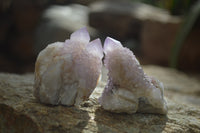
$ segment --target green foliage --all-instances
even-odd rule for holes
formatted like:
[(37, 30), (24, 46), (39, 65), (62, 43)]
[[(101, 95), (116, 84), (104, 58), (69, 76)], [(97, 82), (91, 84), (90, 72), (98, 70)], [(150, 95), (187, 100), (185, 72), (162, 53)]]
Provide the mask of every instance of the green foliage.
[(152, 5), (166, 9), (173, 15), (181, 15), (187, 13), (191, 7), (197, 0), (131, 0), (133, 1), (137, 1)]
[(199, 16), (200, 14), (200, 1), (198, 1), (191, 9), (191, 10), (186, 17), (186, 18), (177, 36), (173, 46), (170, 60), (170, 67), (176, 68), (177, 66), (178, 57), (183, 44), (187, 36), (190, 32), (195, 22)]
[(172, 15), (179, 15), (187, 13), (192, 5), (195, 1), (196, 0), (162, 0), (162, 2), (160, 3), (164, 8), (169, 10)]

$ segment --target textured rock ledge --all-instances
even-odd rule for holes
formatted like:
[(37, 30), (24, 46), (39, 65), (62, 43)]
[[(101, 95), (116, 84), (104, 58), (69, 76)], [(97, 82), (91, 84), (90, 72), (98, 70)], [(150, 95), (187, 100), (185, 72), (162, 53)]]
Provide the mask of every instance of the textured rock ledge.
[(51, 133), (76, 132), (93, 132), (106, 133), (104, 132), (112, 133), (121, 132), (130, 133), (134, 132), (136, 133), (143, 132), (141, 133), (158, 132), (200, 132), (200, 83), (196, 80), (188, 77), (183, 73), (170, 69), (153, 66), (145, 66), (144, 71), (148, 74), (153, 75), (163, 82), (166, 88), (165, 95), (168, 102), (169, 111), (167, 116), (150, 114), (143, 114), (137, 113), (132, 115), (124, 114), (116, 114), (107, 112), (101, 109), (97, 103), (96, 99), (100, 96), (105, 83), (105, 74), (103, 75), (103, 79), (91, 96), (89, 101), (86, 102), (78, 109), (74, 107), (56, 106), (49, 106), (38, 103), (33, 96), (33, 75), (31, 74), (19, 76), (20, 75), (6, 74), (0, 74), (0, 132), (3, 133), (21, 133), (25, 132), (34, 133), (40, 132)]

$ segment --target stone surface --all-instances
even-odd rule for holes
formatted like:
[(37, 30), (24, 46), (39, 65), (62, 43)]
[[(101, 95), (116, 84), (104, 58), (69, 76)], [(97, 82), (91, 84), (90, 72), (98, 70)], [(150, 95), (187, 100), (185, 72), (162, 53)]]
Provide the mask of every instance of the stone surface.
[[(200, 106), (191, 102), (186, 102), (181, 99), (186, 94), (188, 99), (190, 96), (196, 96), (195, 101), (199, 99), (200, 85), (195, 79), (191, 78), (180, 72), (166, 68), (151, 66), (144, 66), (144, 71), (148, 74), (156, 77), (163, 82), (165, 86), (168, 86), (165, 92), (165, 95), (168, 102), (169, 111), (167, 115), (158, 115), (137, 113), (132, 115), (110, 113), (104, 110), (98, 105), (96, 100), (100, 95), (106, 83), (106, 72), (103, 71), (102, 81), (91, 96), (89, 101), (85, 102), (80, 108), (60, 106), (49, 106), (41, 104), (33, 97), (33, 84), (34, 78), (33, 74), (19, 75), (0, 73), (0, 132), (12, 133), (14, 132), (18, 133), (29, 132), (38, 133), (42, 132), (49, 133), (78, 132), (95, 132), (102, 133), (106, 132), (111, 133), (121, 132), (130, 133), (134, 132), (137, 133), (141, 132), (144, 133), (153, 133), (157, 132), (170, 133), (192, 132), (196, 133), (200, 132)], [(184, 84), (186, 85), (185, 90), (190, 83), (196, 84), (197, 88), (193, 86), (189, 87), (187, 92), (184, 92)], [(180, 77), (184, 82), (179, 81)], [(178, 93), (179, 97), (176, 97)]]
[(200, 80), (187, 75), (185, 73), (171, 69), (155, 66), (149, 66), (151, 65), (144, 67), (144, 71), (149, 75), (152, 75), (161, 81), (163, 81), (166, 93), (166, 94), (170, 99), (174, 99), (174, 101), (181, 103), (185, 103), (195, 105), (200, 105)]

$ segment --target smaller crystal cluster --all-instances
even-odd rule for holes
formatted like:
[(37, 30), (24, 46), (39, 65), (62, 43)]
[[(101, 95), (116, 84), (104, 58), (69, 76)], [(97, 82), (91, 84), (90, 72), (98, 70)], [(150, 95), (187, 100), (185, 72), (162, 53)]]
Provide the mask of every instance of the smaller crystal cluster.
[(101, 72), (102, 65), (103, 51), (100, 39), (97, 39), (91, 42), (90, 42), (90, 37), (88, 32), (86, 28), (81, 29), (71, 34), (70, 39), (63, 42), (58, 42), (48, 45), (45, 49), (40, 52), (36, 61), (35, 68), (35, 82), (34, 87), (35, 89), (34, 94), (37, 99), (42, 103), (56, 105), (60, 104), (69, 106), (76, 105), (80, 104), (82, 101), (87, 100), (90, 95), (93, 91), (97, 84), (98, 83)]
[(149, 113), (153, 113), (166, 114), (167, 112), (167, 107), (166, 102), (163, 95), (164, 87), (162, 83), (156, 79), (152, 77), (147, 76), (143, 71), (138, 61), (133, 53), (128, 49), (123, 47), (120, 42), (114, 39), (107, 37), (104, 44), (104, 49), (105, 57), (104, 62), (105, 66), (108, 70), (108, 81), (102, 95), (99, 99), (99, 101), (103, 109), (113, 112), (120, 113), (124, 112), (129, 114), (137, 112)]

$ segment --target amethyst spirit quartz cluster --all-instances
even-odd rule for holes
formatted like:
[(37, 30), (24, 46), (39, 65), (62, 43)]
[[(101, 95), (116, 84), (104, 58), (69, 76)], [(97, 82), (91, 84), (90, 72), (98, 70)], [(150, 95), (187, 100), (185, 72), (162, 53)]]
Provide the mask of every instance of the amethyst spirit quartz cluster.
[(37, 99), (42, 103), (56, 105), (60, 104), (70, 106), (75, 105), (73, 104), (79, 105), (83, 101), (87, 99), (93, 91), (96, 86), (99, 79), (101, 73), (103, 53), (102, 47), (100, 39), (97, 39), (91, 42), (90, 42), (90, 37), (88, 32), (86, 28), (81, 29), (71, 34), (70, 39), (63, 42), (57, 42), (50, 44), (43, 50), (39, 54), (35, 66), (35, 84), (34, 86), (35, 90), (34, 94)]
[(108, 71), (108, 80), (104, 90), (99, 100), (99, 102), (103, 109), (109, 111), (119, 113), (128, 113), (130, 114), (138, 112), (147, 113), (167, 114), (167, 104), (164, 98), (164, 87), (161, 82), (154, 78), (146, 75), (132, 51), (122, 46), (120, 42), (107, 36), (104, 44), (104, 48), (102, 48), (100, 38), (90, 42), (90, 37), (86, 28), (78, 30), (71, 34), (70, 38), (64, 42), (58, 42), (48, 45), (45, 49), (40, 52), (36, 61), (35, 70), (34, 96), (42, 103), (56, 105), (76, 106), (88, 99), (100, 79), (102, 64), (103, 52), (105, 55), (104, 64)]
[(143, 71), (138, 61), (133, 53), (129, 49), (122, 46), (120, 42), (114, 39), (107, 37), (104, 44), (104, 49), (105, 57), (104, 62), (105, 66), (108, 70), (108, 81), (102, 95), (99, 100), (103, 108), (112, 112), (120, 113), (123, 112), (131, 114), (137, 112), (149, 113), (153, 113), (166, 114), (167, 112), (167, 107), (166, 102), (163, 95), (164, 87), (162, 83), (156, 79), (152, 77), (147, 76)]

